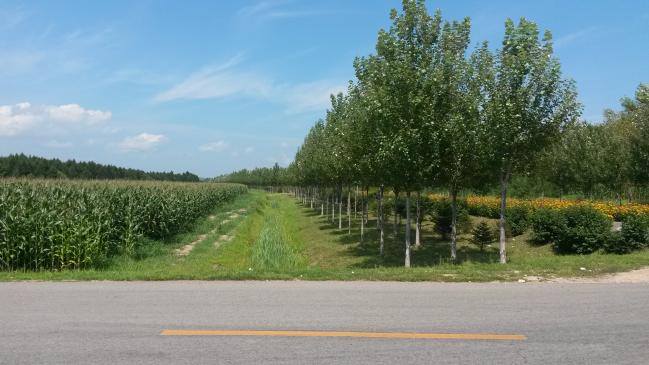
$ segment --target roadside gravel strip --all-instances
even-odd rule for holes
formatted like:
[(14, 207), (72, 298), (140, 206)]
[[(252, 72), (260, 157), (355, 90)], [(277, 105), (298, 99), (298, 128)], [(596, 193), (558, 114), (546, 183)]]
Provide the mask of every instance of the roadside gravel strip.
[(649, 283), (649, 267), (641, 269), (606, 275), (600, 277), (588, 278), (559, 278), (552, 280), (553, 282), (564, 283)]
[[(366, 364), (645, 364), (649, 354), (647, 344), (649, 329), (649, 284), (573, 283), (432, 283), (263, 281), (239, 282), (172, 281), (167, 282), (0, 282), (0, 364), (319, 364), (323, 363)], [(477, 338), (477, 334), (521, 336), (516, 340), (486, 340)], [(303, 334), (326, 331), (330, 336), (307, 337)], [(175, 334), (191, 331), (192, 336), (160, 335), (165, 332)], [(429, 334), (428, 338), (417, 338), (411, 334)]]

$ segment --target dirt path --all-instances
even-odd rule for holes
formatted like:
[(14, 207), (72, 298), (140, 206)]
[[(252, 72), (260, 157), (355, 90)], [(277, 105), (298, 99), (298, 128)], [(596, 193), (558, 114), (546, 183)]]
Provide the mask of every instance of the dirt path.
[(644, 268), (630, 271), (604, 275), (605, 276), (590, 278), (558, 278), (551, 280), (552, 282), (567, 283), (649, 283), (649, 266)]
[[(221, 221), (220, 225), (215, 227), (206, 234), (202, 234), (197, 237), (194, 241), (175, 250), (177, 256), (183, 257), (189, 255), (196, 245), (200, 243), (205, 240), (208, 236), (213, 234), (217, 232), (221, 226), (234, 220), (242, 216), (238, 213), (245, 213), (247, 209), (243, 208), (233, 212), (227, 212), (228, 218)], [(221, 235), (218, 239), (214, 241), (214, 246), (217, 247), (222, 243), (231, 241), (234, 237), (233, 235), (226, 235)], [(208, 216), (209, 221), (216, 219), (216, 215), (212, 215)]]
[(193, 249), (196, 245), (204, 240), (207, 236), (206, 234), (202, 234), (197, 237), (197, 239), (190, 243), (178, 249), (176, 249), (176, 254), (179, 256), (187, 256)]

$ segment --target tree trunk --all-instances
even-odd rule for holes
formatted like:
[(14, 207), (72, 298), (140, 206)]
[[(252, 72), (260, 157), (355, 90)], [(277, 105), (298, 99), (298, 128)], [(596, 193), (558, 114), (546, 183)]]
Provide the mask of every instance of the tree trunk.
[(366, 189), (365, 198), (363, 201), (364, 204), (362, 210), (363, 208), (363, 218), (366, 224), (368, 223), (369, 215), (369, 186), (367, 186)]
[(322, 217), (324, 214), (324, 203), (325, 202), (321, 201), (321, 209), (320, 216)]
[(379, 226), (380, 234), (380, 255), (383, 256), (384, 254), (384, 218), (383, 197), (384, 187), (382, 184), (379, 189), (377, 211), (378, 209), (378, 214), (377, 221)]
[(325, 199), (325, 213), (328, 219), (329, 219), (329, 196), (326, 196)]
[(355, 193), (354, 198), (354, 217), (356, 220), (357, 216), (357, 208), (358, 194), (359, 188), (358, 190), (358, 185), (356, 185)]
[(360, 230), (360, 242), (362, 243), (364, 239), (364, 228), (365, 224), (364, 215), (365, 215), (364, 211), (365, 203), (364, 193), (365, 192), (361, 191), (361, 211)]
[(338, 199), (338, 229), (341, 230), (342, 228), (342, 186), (339, 190)]
[(508, 172), (501, 174), (501, 199), (500, 210), (499, 231), (500, 235), (499, 240), (499, 249), (500, 263), (504, 265), (507, 261), (506, 252), (506, 234), (505, 230), (506, 218), (506, 205), (507, 191), (508, 177), (509, 173)]
[(380, 191), (377, 191), (375, 197), (375, 198), (377, 202), (377, 230), (380, 230), (380, 219), (378, 219), (379, 215), (380, 207), (381, 198), (380, 200)]
[(335, 193), (333, 193), (332, 196), (332, 205), (331, 216), (331, 220), (332, 224), (335, 224)]
[(398, 234), (398, 217), (397, 206), (399, 195), (399, 191), (395, 191), (395, 195), (393, 207), (394, 219), (393, 225), (395, 240)]
[(347, 207), (348, 225), (348, 234), (351, 234), (351, 190), (348, 186), (347, 203)]
[(408, 190), (406, 193), (406, 216), (405, 239), (405, 267), (408, 268), (410, 267), (410, 221), (411, 217), (410, 212), (410, 193)]
[(457, 192), (455, 188), (451, 188), (451, 206), (452, 210), (451, 231), (451, 241), (450, 245), (451, 253), (451, 260), (456, 262), (457, 256)]
[(420, 248), (421, 244), (420, 238), (421, 232), (420, 234), (421, 226), (421, 195), (420, 191), (417, 191), (416, 210), (416, 219), (415, 246)]

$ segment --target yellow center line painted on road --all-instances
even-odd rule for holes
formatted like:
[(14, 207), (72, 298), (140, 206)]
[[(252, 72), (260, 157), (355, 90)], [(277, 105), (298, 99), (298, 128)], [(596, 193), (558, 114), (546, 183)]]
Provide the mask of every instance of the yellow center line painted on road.
[(256, 336), (279, 337), (342, 337), (365, 338), (406, 339), (434, 339), (457, 340), (488, 340), (511, 341), (522, 341), (527, 339), (525, 335), (511, 334), (492, 334), (470, 333), (433, 333), (389, 332), (364, 332), (342, 331), (304, 331), (270, 330), (163, 330), (159, 335), (166, 336)]

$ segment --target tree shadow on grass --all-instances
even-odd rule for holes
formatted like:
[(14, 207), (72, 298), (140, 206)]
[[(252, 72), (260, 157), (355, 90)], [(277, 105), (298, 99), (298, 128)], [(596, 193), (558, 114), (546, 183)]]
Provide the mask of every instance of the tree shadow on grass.
[[(343, 216), (343, 229), (338, 229), (338, 214), (333, 222), (328, 214), (321, 215), (320, 208), (305, 206), (299, 204), (302, 214), (311, 218), (315, 218), (314, 222), (319, 230), (333, 237), (335, 242), (346, 248), (339, 254), (356, 257), (361, 260), (351, 267), (364, 268), (387, 267), (403, 267), (405, 255), (405, 224), (400, 224), (396, 236), (393, 227), (393, 223), (391, 218), (386, 217), (384, 255), (379, 254), (379, 233), (376, 219), (369, 219), (365, 226), (365, 231), (362, 243), (360, 233), (360, 218), (353, 218), (351, 234), (347, 231), (348, 218)], [(432, 224), (428, 221), (424, 221), (422, 225), (421, 247), (411, 246), (411, 266), (435, 266), (453, 263), (460, 265), (467, 262), (478, 263), (494, 263), (499, 261), (498, 252), (492, 248), (488, 248), (481, 252), (479, 248), (465, 244), (467, 236), (460, 236), (457, 252), (457, 258), (454, 263), (450, 258), (450, 241), (436, 233)], [(413, 225), (410, 243), (414, 244), (415, 234)]]
[[(322, 223), (318, 228), (336, 236), (338, 243), (347, 247), (344, 253), (351, 256), (362, 258), (360, 262), (352, 267), (364, 268), (387, 267), (403, 267), (405, 259), (405, 226), (401, 225), (396, 236), (390, 223), (385, 230), (384, 256), (380, 256), (379, 245), (379, 232), (376, 226), (376, 220), (369, 220), (365, 227), (365, 234), (361, 243), (359, 223), (355, 222), (350, 235), (345, 227), (341, 230), (337, 230), (337, 225)], [(494, 263), (499, 261), (498, 252), (488, 248), (483, 251), (476, 247), (469, 246), (465, 244), (458, 244), (457, 259), (453, 263), (450, 258), (450, 241), (434, 233), (431, 225), (423, 225), (421, 240), (422, 244), (419, 248), (411, 244), (411, 266), (433, 266), (452, 263), (460, 265), (466, 262), (481, 263)], [(411, 236), (411, 243), (414, 244), (415, 233), (413, 228)]]

